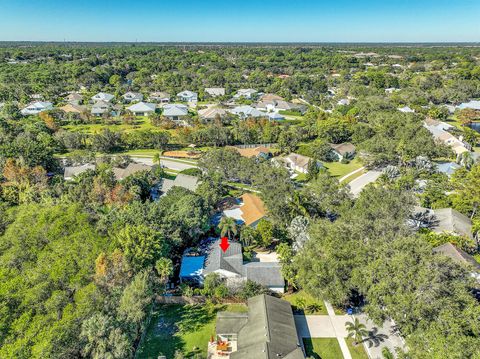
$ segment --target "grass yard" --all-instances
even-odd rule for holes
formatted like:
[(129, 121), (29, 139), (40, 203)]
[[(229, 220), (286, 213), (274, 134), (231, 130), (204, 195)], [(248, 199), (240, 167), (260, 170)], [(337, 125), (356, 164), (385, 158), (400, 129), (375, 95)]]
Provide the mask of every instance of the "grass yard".
[(324, 162), (323, 165), (327, 168), (331, 175), (338, 178), (339, 179), (344, 176), (362, 167), (362, 165), (359, 159), (355, 158), (347, 164), (345, 164), (338, 162)]
[(196, 354), (200, 354), (206, 357), (208, 343), (212, 335), (215, 335), (215, 320), (217, 311), (247, 312), (247, 306), (240, 304), (234, 304), (230, 305), (162, 305), (155, 308), (152, 318), (146, 332), (145, 337), (137, 353), (137, 358), (156, 359), (161, 353), (168, 358), (173, 358), (176, 351), (180, 351), (187, 357), (192, 357)]
[(343, 357), (337, 338), (303, 338), (304, 345), (307, 356), (316, 359), (342, 359)]
[(146, 117), (137, 117), (133, 123), (129, 124), (122, 123), (120, 119), (118, 124), (111, 124), (99, 123), (71, 125), (61, 126), (66, 130), (73, 132), (80, 132), (89, 134), (93, 134), (98, 133), (107, 128), (113, 131), (117, 131), (132, 132), (138, 130), (145, 130), (162, 131), (161, 129), (152, 125), (150, 120)]
[[(314, 299), (313, 297), (302, 290), (298, 292), (284, 295), (283, 299), (291, 303), (294, 310), (301, 310), (301, 308), (298, 308), (299, 301), (303, 301), (307, 307), (303, 310), (306, 315), (328, 315), (327, 311), (323, 301)], [(308, 308), (313, 304), (320, 307), (315, 310)]]
[(352, 359), (369, 359), (369, 358), (365, 350), (364, 345), (360, 343), (355, 346), (353, 344), (353, 339), (351, 338), (345, 338), (349, 350), (352, 357)]

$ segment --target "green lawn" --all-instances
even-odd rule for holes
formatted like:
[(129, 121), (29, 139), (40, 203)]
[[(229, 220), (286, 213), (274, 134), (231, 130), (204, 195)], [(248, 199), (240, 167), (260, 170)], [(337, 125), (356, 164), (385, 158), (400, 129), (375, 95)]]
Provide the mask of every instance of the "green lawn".
[(247, 306), (240, 304), (234, 304), (232, 305), (218, 305), (210, 307), (203, 305), (163, 305), (155, 308), (150, 324), (146, 330), (145, 337), (137, 353), (137, 358), (155, 359), (161, 354), (166, 355), (167, 358), (173, 358), (176, 350), (183, 352), (185, 356), (191, 357), (198, 353), (206, 357), (208, 343), (212, 335), (215, 335), (215, 323), (216, 313), (220, 311), (247, 312)]
[(347, 345), (349, 349), (352, 359), (367, 359), (369, 358), (365, 350), (364, 345), (360, 343), (355, 346), (353, 344), (353, 339), (351, 338), (346, 338)]
[(362, 167), (362, 165), (358, 158), (355, 158), (347, 164), (343, 164), (339, 162), (324, 162), (323, 165), (327, 168), (331, 175), (338, 178), (339, 179), (344, 176), (356, 170), (357, 169)]
[(341, 351), (340, 346), (336, 338), (303, 338), (303, 341), (307, 357), (311, 357), (315, 359), (343, 359), (343, 355)]
[(91, 134), (98, 133), (107, 128), (113, 131), (118, 131), (131, 132), (137, 130), (150, 130), (163, 131), (158, 127), (152, 125), (150, 120), (146, 117), (137, 117), (133, 123), (129, 124), (122, 123), (122, 121), (118, 120), (119, 124), (107, 124), (101, 123), (83, 124), (73, 125), (73, 124), (64, 126), (62, 127), (66, 130), (74, 132), (79, 132)]
[[(302, 290), (301, 291), (290, 294), (283, 295), (283, 299), (291, 303), (294, 309), (301, 309), (296, 307), (299, 303), (299, 300), (303, 300), (306, 305), (306, 309), (304, 309), (305, 314), (310, 315), (312, 314), (317, 315), (326, 315), (328, 314), (323, 301), (314, 299), (313, 297)], [(307, 307), (313, 304), (320, 306), (319, 310), (313, 311)]]

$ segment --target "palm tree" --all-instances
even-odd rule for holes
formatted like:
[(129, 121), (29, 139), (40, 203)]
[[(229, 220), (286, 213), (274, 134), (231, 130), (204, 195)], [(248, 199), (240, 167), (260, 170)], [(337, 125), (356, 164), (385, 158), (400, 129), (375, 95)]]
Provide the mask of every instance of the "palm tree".
[(171, 259), (163, 257), (158, 260), (155, 264), (155, 268), (157, 272), (160, 279), (161, 283), (166, 284), (168, 279), (173, 273), (173, 264)]
[(319, 304), (317, 303), (312, 303), (307, 306), (307, 310), (313, 314), (320, 311), (322, 308), (323, 307)]
[(218, 227), (220, 228), (222, 237), (226, 235), (229, 239), (232, 239), (237, 233), (237, 227), (236, 223), (234, 219), (229, 217), (222, 217), (219, 223)]
[(153, 157), (153, 163), (159, 165), (160, 165), (161, 159), (160, 153), (155, 153)]
[(354, 340), (353, 344), (356, 346), (362, 339), (363, 337), (368, 335), (368, 332), (365, 325), (359, 322), (358, 318), (354, 318), (356, 319), (352, 322), (346, 322), (345, 325), (348, 332), (349, 333), (347, 337), (348, 338), (352, 337)]

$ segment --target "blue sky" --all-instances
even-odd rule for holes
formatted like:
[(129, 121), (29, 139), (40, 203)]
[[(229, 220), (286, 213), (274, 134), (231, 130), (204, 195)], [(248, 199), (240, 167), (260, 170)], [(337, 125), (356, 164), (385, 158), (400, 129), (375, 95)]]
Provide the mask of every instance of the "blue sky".
[(0, 40), (69, 41), (145, 41), (168, 42), (190, 41), (197, 42), (433, 42), (480, 41), (480, 0), (363, 0), (316, 1), (312, 0), (206, 1), (196, 0), (170, 1), (158, 0), (133, 1), (117, 0), (0, 0)]

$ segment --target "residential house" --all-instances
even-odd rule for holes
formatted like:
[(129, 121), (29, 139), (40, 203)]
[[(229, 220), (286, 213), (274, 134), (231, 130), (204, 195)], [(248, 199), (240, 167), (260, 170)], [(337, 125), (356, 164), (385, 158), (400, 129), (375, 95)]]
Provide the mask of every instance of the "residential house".
[(246, 225), (255, 228), (258, 224), (260, 220), (266, 218), (266, 210), (263, 201), (256, 195), (249, 193), (244, 193), (239, 199), (237, 205), (224, 211), (223, 214), (224, 216), (232, 218), (236, 220), (237, 224), (242, 225)]
[(260, 102), (273, 101), (284, 101), (284, 98), (280, 96), (275, 94), (268, 93), (260, 96), (259, 100)]
[(178, 173), (174, 180), (163, 178), (161, 183), (159, 187), (160, 192), (164, 194), (168, 193), (173, 187), (180, 187), (185, 188), (193, 192), (195, 192), (199, 184), (199, 181), (197, 177)]
[(177, 94), (177, 97), (179, 101), (188, 102), (196, 102), (198, 99), (198, 93), (186, 90)]
[(457, 108), (461, 110), (463, 109), (467, 109), (480, 110), (480, 101), (478, 100), (474, 100), (458, 105)]
[(64, 180), (68, 181), (73, 179), (80, 174), (85, 172), (89, 170), (95, 170), (95, 165), (91, 164), (82, 164), (84, 165), (74, 166), (68, 166), (64, 168)]
[(53, 104), (50, 102), (46, 102), (38, 101), (30, 104), (24, 108), (20, 111), (22, 115), (26, 116), (29, 115), (35, 115), (44, 111), (50, 110), (53, 109)]
[(152, 103), (138, 102), (126, 108), (136, 116), (145, 116), (155, 112), (156, 108), (156, 105)]
[(76, 92), (71, 92), (65, 98), (68, 103), (76, 105), (79, 105), (82, 100), (83, 100), (83, 96), (80, 94)]
[(143, 96), (141, 93), (133, 92), (126, 92), (122, 97), (124, 101), (124, 102), (128, 103), (139, 102), (143, 101)]
[(269, 112), (290, 111), (298, 111), (302, 113), (306, 111), (306, 107), (303, 105), (291, 103), (283, 100), (263, 100), (258, 102), (256, 106), (258, 110)]
[(433, 252), (451, 258), (455, 262), (467, 267), (472, 270), (470, 274), (480, 282), (480, 263), (475, 260), (475, 258), (461, 249), (450, 243), (446, 243), (444, 244), (433, 248)]
[(257, 92), (257, 90), (251, 89), (239, 89), (235, 95), (234, 94), (234, 99), (241, 99), (239, 98), (251, 99), (256, 96)]
[(466, 237), (473, 238), (472, 231), (472, 222), (468, 217), (464, 215), (452, 208), (445, 208), (439, 209), (432, 210), (436, 220), (435, 224), (432, 229), (433, 232), (438, 233), (447, 233)]
[(285, 282), (281, 274), (281, 267), (279, 262), (251, 262), (243, 263), (242, 246), (239, 242), (234, 241), (230, 241), (229, 246), (225, 252), (220, 247), (220, 239), (211, 243), (207, 251), (205, 258), (205, 265), (202, 274), (203, 278), (211, 273), (216, 273), (221, 277), (226, 280), (228, 286), (234, 286), (247, 280), (251, 280), (268, 288), (272, 291), (279, 293), (284, 293)]
[(413, 113), (416, 111), (412, 109), (408, 106), (403, 106), (405, 107), (398, 108), (398, 111), (405, 113)]
[(460, 139), (456, 137), (446, 130), (451, 128), (449, 124), (442, 122), (429, 119), (424, 122), (424, 127), (427, 128), (432, 135), (437, 141), (442, 142), (448, 146), (458, 155), (464, 152), (470, 152), (470, 145), (464, 142)]
[(82, 114), (87, 112), (87, 108), (84, 106), (73, 103), (67, 103), (67, 104), (59, 108), (59, 109), (68, 114), (70, 113), (77, 114)]
[[(309, 157), (294, 153), (290, 153), (289, 155), (285, 157), (280, 159), (285, 165), (286, 167), (292, 171), (300, 172), (305, 174), (308, 173), (308, 168), (310, 161), (313, 161), (313, 159)], [(317, 165), (320, 169), (323, 165), (321, 162), (317, 161)]]
[(188, 108), (186, 105), (180, 104), (167, 104), (163, 106), (163, 116), (164, 116), (173, 121), (176, 122), (180, 123), (185, 124), (185, 121), (188, 115)]
[(338, 106), (348, 106), (350, 104), (350, 100), (346, 98), (342, 99), (340, 99), (337, 103)]
[(152, 102), (163, 104), (166, 104), (170, 102), (170, 96), (168, 93), (164, 92), (151, 92), (149, 96), (149, 101)]
[(350, 143), (342, 143), (340, 144), (330, 144), (330, 146), (338, 161), (342, 161), (344, 159), (351, 159), (354, 157), (356, 149), (354, 145)]
[(100, 101), (108, 103), (112, 101), (114, 99), (114, 95), (113, 95), (106, 93), (101, 92), (91, 97), (91, 100), (94, 102), (98, 102)]
[(285, 116), (284, 116), (280, 114), (275, 112), (270, 112), (272, 113), (268, 113), (268, 116), (269, 120), (274, 121), (281, 121), (285, 119)]
[(129, 165), (125, 168), (113, 168), (114, 175), (117, 181), (120, 181), (136, 173), (143, 171), (150, 171), (153, 167), (148, 165), (133, 162), (128, 164)]
[(205, 88), (205, 93), (212, 97), (217, 97), (224, 96), (225, 94), (225, 88)]
[(232, 113), (239, 116), (239, 117), (243, 119), (251, 117), (256, 118), (267, 117), (267, 114), (252, 107), (247, 105), (243, 106), (238, 106), (231, 110), (229, 111)]
[(198, 113), (199, 117), (204, 120), (208, 121), (212, 121), (217, 119), (221, 119), (226, 117), (228, 113), (227, 110), (219, 108), (211, 107), (210, 108), (199, 110)]
[(248, 148), (228, 147), (234, 149), (243, 157), (252, 158), (264, 158), (266, 159), (272, 156), (270, 149), (267, 148), (263, 146), (259, 146), (257, 147), (253, 148)]
[(111, 104), (108, 102), (102, 101), (98, 101), (94, 103), (91, 109), (91, 114), (98, 117), (111, 112), (112, 108)]
[(437, 164), (437, 171), (440, 173), (446, 174), (448, 177), (452, 176), (454, 172), (458, 169), (462, 167), (462, 166), (454, 162), (443, 162), (445, 163), (441, 163)]
[(209, 357), (214, 358), (245, 359), (305, 359), (290, 303), (284, 300), (263, 294), (248, 299), (248, 313), (217, 312), (216, 325), (216, 337), (214, 341), (209, 343), (208, 350)]

